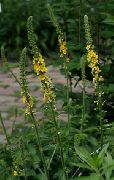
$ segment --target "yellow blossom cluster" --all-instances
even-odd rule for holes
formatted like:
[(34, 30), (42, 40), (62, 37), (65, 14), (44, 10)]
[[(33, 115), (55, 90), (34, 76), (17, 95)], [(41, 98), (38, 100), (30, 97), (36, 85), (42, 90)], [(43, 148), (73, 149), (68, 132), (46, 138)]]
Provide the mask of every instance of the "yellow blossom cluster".
[(47, 68), (46, 68), (44, 60), (41, 54), (39, 53), (38, 57), (36, 56), (37, 57), (33, 57), (33, 61), (34, 69), (39, 77), (40, 81), (44, 80), (45, 78), (45, 73), (47, 72)]
[[(30, 114), (30, 108), (32, 108), (34, 103), (33, 104), (33, 100), (30, 94), (28, 92), (26, 97), (23, 91), (22, 93), (21, 91), (22, 99), (23, 104), (26, 104), (27, 108), (26, 106), (26, 112), (24, 113), (29, 114)], [(27, 97), (28, 97), (28, 98), (27, 99)]]
[(66, 41), (63, 40), (59, 34), (58, 39), (59, 45), (61, 56), (62, 57), (64, 57), (67, 53)]
[(50, 78), (46, 75), (47, 69), (45, 65), (45, 63), (44, 59), (40, 53), (38, 54), (33, 57), (33, 61), (34, 69), (38, 76), (41, 83), (41, 89), (44, 95), (44, 101), (45, 103), (49, 103), (55, 101), (55, 96), (52, 89), (52, 83)]
[(99, 82), (103, 81), (103, 77), (100, 75), (101, 71), (99, 67), (99, 61), (98, 54), (95, 52), (94, 47), (92, 43), (93, 41), (91, 37), (90, 29), (88, 20), (88, 16), (86, 15), (84, 16), (85, 32), (86, 37), (87, 45), (86, 43), (87, 54), (87, 58), (89, 65), (90, 69), (91, 67), (91, 72), (93, 76), (93, 84), (95, 85), (95, 89), (99, 83)]
[(69, 62), (69, 59), (67, 55), (68, 54), (68, 50), (66, 46), (66, 42), (62, 36), (63, 35), (59, 35), (58, 38), (59, 47), (60, 51), (60, 57), (65, 57), (66, 61)]
[(13, 176), (18, 176), (17, 170), (16, 172), (14, 169), (13, 174)]
[(91, 68), (91, 72), (93, 76), (93, 83), (95, 86), (96, 87), (98, 82), (104, 81), (103, 80), (103, 78), (100, 74), (101, 71), (99, 67), (98, 55), (95, 51), (92, 45), (91, 44), (87, 44), (86, 48), (87, 50), (87, 59), (89, 63), (89, 67)]

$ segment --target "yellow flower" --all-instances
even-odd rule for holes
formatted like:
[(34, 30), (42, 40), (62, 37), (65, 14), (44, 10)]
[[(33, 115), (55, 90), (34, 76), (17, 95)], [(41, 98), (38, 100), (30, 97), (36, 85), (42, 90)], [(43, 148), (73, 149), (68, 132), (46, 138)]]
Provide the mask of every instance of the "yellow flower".
[(30, 94), (28, 92), (27, 97), (28, 95), (28, 101), (25, 95), (24, 96), (24, 92), (21, 92), (22, 97), (22, 101), (25, 105), (26, 103), (26, 114), (29, 114), (30, 112), (30, 108), (34, 107), (32, 106), (34, 105), (33, 100)]
[(99, 67), (99, 60), (98, 55), (95, 51), (94, 49), (94, 45), (92, 44), (92, 40), (90, 30), (88, 19), (88, 16), (86, 15), (84, 16), (85, 32), (87, 42), (86, 44), (87, 56), (87, 60), (89, 64), (90, 69), (91, 67), (91, 72), (93, 76), (93, 84), (95, 85), (95, 89), (96, 88), (99, 82), (102, 81), (103, 81), (103, 77), (100, 75), (101, 71)]
[[(45, 74), (40, 74), (39, 77), (40, 81), (44, 81), (45, 79)], [(37, 75), (38, 75), (38, 74), (37, 73)]]
[(92, 44), (87, 44), (86, 48), (87, 50), (87, 58), (89, 65), (90, 69), (91, 67), (91, 72), (93, 76), (93, 83), (95, 86), (96, 87), (98, 82), (103, 80), (102, 76), (100, 74), (101, 71), (99, 67), (98, 55), (94, 50), (92, 46)]
[(44, 95), (44, 101), (47, 103), (52, 102), (54, 98), (53, 91), (49, 90), (51, 89), (46, 89)]
[(105, 80), (104, 79), (101, 75), (99, 78), (99, 82), (100, 80), (101, 82)]
[(26, 97), (24, 96), (22, 96), (22, 101), (25, 105), (26, 101)]
[(90, 44), (87, 44), (86, 49), (89, 50), (91, 46)]
[(13, 174), (13, 176), (18, 176), (17, 170), (16, 172), (14, 169)]
[(37, 75), (41, 75), (40, 76), (47, 72), (47, 68), (45, 67), (45, 63), (43, 58), (41, 54), (39, 54), (38, 57), (33, 57), (34, 70), (36, 71)]
[(67, 55), (67, 50), (68, 52), (66, 45), (66, 41), (62, 39), (64, 38), (61, 37), (61, 35), (59, 35), (58, 38), (59, 45), (61, 57), (63, 57)]
[(55, 96), (52, 90), (52, 83), (50, 78), (46, 75), (47, 69), (45, 65), (45, 63), (44, 59), (40, 53), (39, 54), (34, 57), (33, 56), (33, 61), (34, 69), (38, 76), (40, 81), (41, 81), (41, 88), (44, 95), (44, 101), (45, 103), (49, 103), (53, 101), (55, 101)]

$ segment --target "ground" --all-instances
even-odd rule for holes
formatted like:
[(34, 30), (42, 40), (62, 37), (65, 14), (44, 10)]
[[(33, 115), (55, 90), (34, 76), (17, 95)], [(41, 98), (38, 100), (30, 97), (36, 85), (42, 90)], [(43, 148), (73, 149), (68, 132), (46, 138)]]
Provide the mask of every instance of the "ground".
[[(10, 72), (6, 72), (8, 73), (2, 71), (1, 73), (0, 71), (0, 111), (2, 115), (4, 122), (6, 128), (8, 133), (10, 134), (12, 130), (13, 125), (15, 120), (15, 113), (14, 113), (16, 108), (19, 109), (18, 116), (17, 114), (16, 121), (16, 126), (20, 126), (23, 125), (24, 121), (24, 118), (22, 113), (24, 105), (22, 102), (22, 100), (20, 94), (20, 88), (18, 84), (13, 77), (12, 78)], [(42, 104), (42, 95), (40, 91), (40, 84), (38, 80), (37, 76), (32, 75), (28, 75), (27, 78), (29, 82), (29, 86), (31, 90), (31, 94), (38, 100), (37, 107), (40, 108)], [(58, 67), (49, 66), (48, 68), (48, 72), (54, 84), (59, 84), (64, 85), (66, 84), (66, 80), (64, 76), (60, 71), (60, 66)], [(5, 142), (5, 137), (2, 130), (1, 123), (0, 125), (0, 143)], [(19, 80), (19, 68), (16, 67), (16, 68), (11, 69)], [(57, 107), (60, 112), (62, 103), (62, 101), (61, 103), (60, 99), (57, 103)], [(73, 91), (81, 91), (80, 86), (77, 86), (75, 90), (73, 88)], [(64, 112), (61, 112), (61, 115), (64, 120), (66, 120), (66, 116), (65, 116)], [(40, 112), (38, 117), (42, 116)], [(90, 87), (88, 90), (88, 91), (90, 90), (91, 91)]]
[[(8, 133), (11, 133), (13, 124), (15, 118), (14, 113), (16, 108), (19, 108), (21, 112), (24, 106), (20, 95), (20, 87), (13, 77), (10, 76), (12, 75), (8, 72), (0, 72), (0, 111), (2, 115), (4, 122), (6, 128)], [(38, 78), (33, 75), (28, 75), (27, 78), (29, 82), (30, 90), (31, 88), (31, 93), (38, 101), (37, 106), (39, 106), (40, 107), (42, 103), (42, 95), (39, 89), (40, 85)], [(51, 66), (48, 67), (49, 73), (53, 80), (53, 83), (60, 84), (65, 84), (65, 80), (66, 81), (64, 77), (60, 72), (59, 68), (55, 68)], [(17, 126), (23, 123), (24, 117), (21, 116), (23, 116), (22, 113), (19, 112), (17, 117), (16, 118), (16, 124)], [(0, 126), (0, 143), (5, 141), (5, 137), (3, 133), (3, 131), (1, 125)], [(19, 68), (14, 68), (12, 69), (17, 78), (19, 78)]]

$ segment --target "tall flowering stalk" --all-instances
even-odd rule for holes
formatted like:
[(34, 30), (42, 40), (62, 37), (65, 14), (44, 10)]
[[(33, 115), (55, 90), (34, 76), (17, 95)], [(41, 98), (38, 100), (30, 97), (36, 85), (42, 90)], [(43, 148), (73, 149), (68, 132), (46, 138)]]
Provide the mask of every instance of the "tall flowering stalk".
[(86, 80), (85, 69), (85, 56), (82, 56), (81, 59), (81, 68), (82, 80), (83, 84), (82, 95), (82, 116), (81, 121), (80, 132), (82, 133), (83, 132), (83, 128), (85, 124), (86, 116), (85, 110), (86, 106), (86, 100), (85, 85)]
[(86, 40), (87, 59), (87, 60), (89, 64), (88, 66), (91, 68), (91, 72), (93, 77), (93, 83), (96, 89), (98, 85), (98, 84), (103, 81), (103, 77), (102, 77), (100, 68), (99, 67), (99, 60), (98, 55), (95, 51), (93, 43), (92, 45), (92, 40), (90, 30), (88, 19), (88, 17), (86, 14), (84, 17), (85, 30)]
[(47, 180), (51, 179), (49, 177), (49, 175), (46, 163), (44, 154), (42, 150), (42, 145), (40, 140), (39, 131), (38, 129), (36, 120), (34, 116), (33, 109), (33, 105), (34, 105), (32, 96), (30, 95), (28, 87), (28, 84), (26, 80), (25, 66), (26, 58), (26, 48), (24, 48), (21, 54), (20, 61), (20, 78), (21, 90), (22, 100), (23, 102), (26, 106), (26, 114), (28, 114), (30, 116), (32, 124), (34, 125), (37, 139), (37, 143), (41, 159), (42, 162), (44, 166), (45, 175), (47, 179)]
[(10, 146), (10, 141), (5, 127), (1, 113), (0, 114), (0, 120), (3, 130), (5, 136), (7, 141), (7, 145), (8, 143)]
[(31, 15), (28, 19), (27, 24), (28, 34), (28, 38), (31, 49), (32, 50), (33, 58), (34, 71), (35, 71), (40, 81), (41, 85), (41, 89), (43, 93), (44, 97), (44, 103), (49, 105), (52, 111), (52, 115), (54, 124), (57, 137), (58, 143), (60, 150), (61, 161), (62, 163), (65, 179), (67, 179), (67, 175), (65, 170), (65, 166), (63, 154), (63, 150), (61, 138), (61, 133), (56, 119), (55, 110), (55, 95), (53, 91), (52, 81), (51, 80), (49, 76), (47, 76), (47, 68), (46, 68), (44, 59), (39, 50), (36, 44), (36, 42), (33, 29), (32, 22), (32, 18)]
[(58, 36), (58, 42), (60, 54), (60, 57), (63, 58), (64, 62), (64, 66), (65, 74), (67, 82), (66, 81), (67, 89), (67, 95), (66, 93), (67, 98), (68, 114), (68, 126), (69, 124), (70, 118), (70, 114), (69, 103), (70, 105), (69, 98), (69, 77), (68, 64), (70, 60), (68, 56), (68, 52), (66, 40), (64, 34), (61, 29), (56, 18), (50, 5), (48, 3), (48, 8), (50, 15), (51, 18), (56, 30), (56, 32)]
[(26, 80), (25, 66), (26, 56), (26, 48), (24, 48), (21, 54), (20, 61), (20, 79), (21, 91), (22, 101), (26, 106), (26, 114), (30, 114), (30, 112), (33, 107), (33, 99), (30, 94), (28, 87), (28, 84)]
[(46, 68), (43, 56), (39, 53), (38, 54), (34, 54), (33, 61), (34, 69), (39, 78), (39, 79), (41, 83), (41, 90), (43, 91), (44, 97), (44, 102), (49, 104), (50, 103), (54, 102), (55, 100), (55, 96), (52, 89), (52, 82), (50, 78), (50, 77), (47, 76), (46, 71), (47, 73), (47, 68)]
[(52, 84), (50, 77), (48, 77), (46, 73), (47, 73), (47, 68), (46, 68), (44, 59), (39, 50), (36, 44), (34, 33), (32, 25), (32, 17), (30, 17), (29, 16), (27, 25), (28, 31), (28, 38), (31, 49), (32, 47), (33, 60), (34, 70), (39, 78), (39, 79), (41, 83), (41, 89), (44, 95), (44, 102), (47, 103), (54, 102), (55, 100), (55, 96), (52, 89), (53, 89)]
[(86, 42), (87, 58), (88, 64), (90, 65), (88, 65), (91, 69), (91, 73), (93, 77), (93, 82), (96, 92), (97, 97), (98, 97), (96, 102), (95, 100), (95, 102), (97, 106), (97, 108), (99, 112), (100, 127), (101, 137), (101, 149), (103, 145), (103, 112), (102, 108), (103, 102), (102, 96), (104, 93), (102, 91), (102, 87), (101, 85), (103, 81), (103, 77), (102, 77), (100, 68), (99, 67), (99, 59), (98, 55), (95, 50), (94, 47), (93, 43), (92, 43), (93, 41), (91, 37), (90, 28), (88, 20), (88, 16), (86, 15), (85, 14), (84, 19), (85, 28)]

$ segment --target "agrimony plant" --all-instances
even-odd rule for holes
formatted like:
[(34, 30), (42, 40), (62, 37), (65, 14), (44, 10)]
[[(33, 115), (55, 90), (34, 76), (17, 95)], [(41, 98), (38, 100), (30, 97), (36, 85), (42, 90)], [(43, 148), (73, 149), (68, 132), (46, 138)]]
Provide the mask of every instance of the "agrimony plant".
[[(70, 107), (69, 94), (70, 88), (68, 87), (70, 87), (69, 83), (70, 85), (69, 80), (69, 75), (68, 64), (70, 61), (69, 57), (68, 56), (68, 51), (67, 44), (66, 40), (65, 35), (62, 31), (60, 27), (56, 17), (53, 12), (53, 10), (50, 5), (49, 3), (48, 5), (48, 9), (50, 16), (51, 19), (54, 26), (55, 27), (58, 38), (58, 42), (60, 54), (60, 57), (63, 58), (64, 62), (63, 67), (65, 71), (66, 81), (67, 92), (66, 97), (67, 101), (67, 105), (68, 121), (68, 127), (70, 124)], [(69, 126), (68, 128), (70, 128)]]
[(36, 135), (37, 139), (37, 143), (39, 152), (41, 159), (42, 163), (43, 163), (45, 175), (44, 173), (45, 177), (46, 175), (47, 180), (49, 180), (49, 175), (46, 163), (44, 154), (42, 149), (42, 145), (40, 139), (39, 131), (38, 129), (36, 120), (34, 116), (33, 109), (33, 99), (29, 92), (28, 87), (28, 85), (26, 79), (25, 67), (26, 57), (26, 48), (24, 48), (21, 54), (20, 61), (20, 77), (21, 87), (21, 91), (23, 103), (25, 103), (26, 107), (26, 115), (27, 113), (30, 117), (32, 123), (35, 128)]
[(81, 123), (80, 132), (83, 133), (83, 126), (84, 128), (86, 121), (85, 123), (86, 119), (86, 98), (85, 85), (86, 81), (85, 66), (85, 61), (86, 57), (84, 56), (82, 56), (80, 62), (81, 60), (81, 66), (82, 80), (83, 85), (82, 92), (82, 114)]
[(101, 140), (100, 138), (101, 149), (103, 145), (103, 117), (104, 119), (103, 114), (103, 108), (102, 110), (103, 103), (102, 96), (104, 93), (102, 91), (102, 86), (103, 78), (101, 74), (101, 71), (99, 65), (99, 59), (98, 55), (95, 50), (93, 43), (92, 43), (93, 41), (91, 37), (90, 28), (88, 20), (88, 16), (86, 14), (84, 17), (85, 32), (86, 42), (87, 57), (88, 65), (91, 69), (91, 73), (93, 77), (93, 85), (94, 85), (97, 98), (97, 100), (95, 102), (97, 106), (96, 108), (98, 109), (99, 113), (100, 128)]
[(46, 68), (44, 59), (39, 50), (36, 44), (33, 28), (32, 23), (32, 17), (29, 17), (27, 22), (28, 36), (29, 43), (32, 50), (33, 56), (33, 61), (34, 69), (41, 83), (41, 89), (43, 93), (44, 97), (44, 103), (48, 105), (51, 109), (52, 117), (54, 124), (55, 129), (58, 142), (58, 144), (60, 151), (61, 161), (64, 173), (65, 179), (67, 179), (67, 175), (65, 169), (65, 165), (63, 152), (63, 148), (61, 138), (61, 133), (59, 128), (58, 123), (56, 119), (55, 110), (56, 112), (55, 103), (55, 95), (52, 88), (52, 83), (50, 77), (46, 75), (47, 71), (47, 68)]

